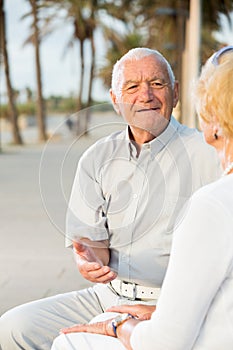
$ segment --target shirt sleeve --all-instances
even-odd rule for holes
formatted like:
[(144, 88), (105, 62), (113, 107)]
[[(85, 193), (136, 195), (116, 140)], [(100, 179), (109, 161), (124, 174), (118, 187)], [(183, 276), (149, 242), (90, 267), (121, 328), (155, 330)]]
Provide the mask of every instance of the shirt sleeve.
[(137, 325), (134, 330), (131, 337), (131, 345), (134, 350), (145, 349), (150, 350), (188, 350), (192, 349), (198, 336), (205, 317), (219, 287), (223, 281), (232, 263), (232, 239), (230, 235), (232, 223), (229, 212), (218, 202), (212, 198), (200, 197), (195, 195), (190, 202), (188, 212), (180, 225), (174, 234), (170, 261), (156, 310), (153, 314), (151, 320), (142, 322)]
[(92, 146), (82, 157), (79, 162), (72, 189), (66, 217), (66, 246), (71, 245), (72, 241), (84, 237), (93, 240), (104, 240), (108, 239), (108, 234), (106, 217), (105, 212), (105, 201), (95, 167), (93, 159), (95, 156), (95, 150)]

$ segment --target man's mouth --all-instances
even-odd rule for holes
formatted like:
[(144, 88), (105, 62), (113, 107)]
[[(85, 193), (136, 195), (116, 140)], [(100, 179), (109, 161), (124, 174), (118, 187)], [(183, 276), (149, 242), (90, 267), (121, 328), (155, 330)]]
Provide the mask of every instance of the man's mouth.
[(158, 107), (154, 107), (152, 108), (145, 108), (137, 110), (137, 112), (143, 112), (156, 111), (161, 109)]

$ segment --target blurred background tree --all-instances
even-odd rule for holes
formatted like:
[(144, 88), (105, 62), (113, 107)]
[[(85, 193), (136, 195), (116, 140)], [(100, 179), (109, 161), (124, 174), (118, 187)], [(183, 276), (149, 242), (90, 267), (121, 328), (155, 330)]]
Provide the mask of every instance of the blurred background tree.
[[(31, 3), (31, 11), (23, 16), (32, 18), (32, 25), (29, 36), (25, 42), (33, 42), (37, 51), (35, 57), (37, 70), (38, 110), (40, 115), (38, 122), (40, 139), (46, 139), (42, 75), (38, 59), (40, 45), (43, 39), (68, 22), (72, 27), (72, 33), (64, 50), (65, 54), (71, 48), (78, 43), (79, 51), (80, 72), (77, 76), (77, 96), (75, 105), (70, 99), (69, 106), (76, 106), (75, 111), (80, 110), (94, 103), (92, 96), (94, 79), (100, 78), (106, 88), (110, 88), (112, 65), (129, 49), (140, 46), (144, 46), (161, 51), (171, 64), (177, 78), (181, 84), (181, 91), (185, 91), (187, 82), (184, 78), (185, 55), (189, 50), (189, 55), (193, 53), (199, 61), (198, 70), (204, 61), (216, 50), (225, 44), (216, 40), (215, 32), (219, 30), (221, 26), (220, 20), (222, 15), (226, 16), (230, 24), (230, 13), (233, 9), (233, 0), (159, 0), (155, 1), (147, 0), (25, 0)], [(192, 5), (199, 4), (200, 11), (194, 15), (200, 24), (200, 35), (197, 27), (192, 34), (199, 37), (200, 45), (197, 52), (192, 51), (192, 43), (187, 44), (188, 28), (192, 19), (191, 11)], [(105, 55), (104, 63), (100, 66), (96, 59), (98, 50), (104, 51)], [(102, 43), (97, 42), (97, 33), (102, 32)], [(191, 124), (191, 116), (187, 115), (185, 120), (186, 124)], [(85, 129), (87, 129), (89, 115), (86, 113)], [(180, 103), (182, 107), (182, 99), (187, 102), (181, 93)], [(49, 105), (54, 105), (56, 99), (52, 99)], [(62, 104), (60, 100), (56, 108)], [(85, 92), (84, 85), (88, 87)]]
[(13, 142), (16, 144), (23, 144), (22, 138), (20, 132), (18, 122), (18, 113), (15, 101), (14, 94), (14, 90), (12, 86), (10, 72), (10, 68), (8, 54), (7, 36), (6, 29), (6, 20), (4, 8), (4, 0), (0, 0), (0, 65), (4, 64), (4, 69), (7, 89), (8, 105), (9, 114), (11, 123), (12, 131)]
[(29, 13), (25, 14), (24, 18), (31, 17), (32, 21), (30, 28), (30, 32), (29, 36), (25, 41), (24, 45), (28, 44), (32, 44), (34, 46), (35, 54), (36, 81), (37, 89), (36, 107), (36, 111), (38, 130), (38, 137), (39, 141), (47, 141), (46, 127), (46, 123), (45, 104), (43, 96), (42, 76), (42, 72), (40, 54), (40, 44), (42, 35), (40, 29), (39, 11), (41, 6), (40, 1), (34, 0), (28, 0), (31, 8), (31, 10)]

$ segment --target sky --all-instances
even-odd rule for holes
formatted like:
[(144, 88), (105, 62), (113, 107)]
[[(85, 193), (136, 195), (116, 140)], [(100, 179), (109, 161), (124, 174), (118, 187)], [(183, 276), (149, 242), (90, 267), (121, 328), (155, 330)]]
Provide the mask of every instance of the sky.
[[(67, 47), (69, 40), (72, 36), (72, 26), (68, 23), (61, 25), (57, 30), (42, 41), (41, 48), (41, 57), (42, 77), (43, 89), (45, 97), (52, 95), (57, 95), (70, 96), (71, 93), (77, 95), (79, 83), (78, 78), (80, 73), (79, 64), (79, 53), (78, 46), (68, 49)], [(20, 90), (29, 87), (36, 91), (34, 56), (34, 49), (32, 45), (23, 45), (28, 35), (31, 22), (30, 18), (21, 19), (22, 16), (29, 11), (30, 7), (27, 0), (5, 0), (5, 11), (7, 23), (8, 52), (10, 64), (12, 85), (15, 89)], [(108, 92), (103, 86), (102, 82), (99, 79), (94, 85), (94, 98), (99, 101), (110, 100), (108, 96)], [(98, 50), (97, 63), (99, 66), (104, 65), (104, 50)], [(0, 91), (6, 91), (5, 84), (5, 79), (3, 70), (1, 67), (0, 78)], [(89, 52), (87, 43), (85, 51)], [(97, 41), (102, 40), (98, 38), (99, 34), (97, 32)]]
[[(72, 28), (70, 24), (66, 23), (49, 36), (42, 42), (41, 49), (42, 77), (44, 96), (57, 95), (69, 96), (72, 93), (77, 96), (78, 88), (78, 78), (80, 73), (79, 66), (79, 54), (77, 46), (72, 49), (65, 49), (69, 40), (72, 35)], [(35, 78), (34, 55), (34, 51), (32, 45), (22, 46), (28, 35), (31, 19), (19, 20), (29, 9), (29, 5), (27, 0), (5, 0), (5, 8), (7, 23), (7, 31), (9, 58), (10, 62), (12, 84), (15, 89), (22, 90), (29, 86), (32, 90), (36, 90)], [(233, 29), (230, 28), (227, 22), (223, 15), (222, 20), (222, 29), (220, 33), (217, 33), (217, 38), (229, 44), (233, 45)], [(93, 96), (95, 100), (104, 101), (109, 101), (108, 91), (103, 86), (102, 81), (98, 80), (94, 83)], [(105, 49), (103, 43), (98, 51), (97, 60), (98, 66), (103, 66)], [(1, 67), (0, 76), (0, 91), (3, 98), (5, 87), (5, 82), (3, 69)], [(97, 32), (97, 42), (101, 44), (101, 38)], [(233, 22), (233, 12), (232, 14), (232, 24)], [(66, 55), (63, 54), (66, 50)], [(88, 47), (86, 49), (88, 53)]]

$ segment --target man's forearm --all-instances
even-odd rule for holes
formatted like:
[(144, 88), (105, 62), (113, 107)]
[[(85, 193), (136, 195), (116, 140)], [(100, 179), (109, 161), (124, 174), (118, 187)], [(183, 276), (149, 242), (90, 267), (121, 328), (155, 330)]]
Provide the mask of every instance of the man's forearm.
[(73, 246), (75, 251), (80, 255), (80, 251), (78, 247), (78, 250), (77, 247), (80, 243), (89, 248), (88, 250), (89, 260), (92, 261), (96, 261), (100, 262), (104, 266), (108, 265), (110, 258), (110, 254), (109, 247), (108, 249), (109, 244), (108, 240), (100, 241), (93, 241), (87, 238), (82, 238), (77, 242), (73, 241)]

